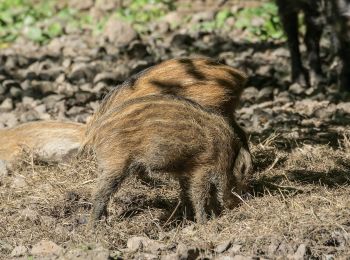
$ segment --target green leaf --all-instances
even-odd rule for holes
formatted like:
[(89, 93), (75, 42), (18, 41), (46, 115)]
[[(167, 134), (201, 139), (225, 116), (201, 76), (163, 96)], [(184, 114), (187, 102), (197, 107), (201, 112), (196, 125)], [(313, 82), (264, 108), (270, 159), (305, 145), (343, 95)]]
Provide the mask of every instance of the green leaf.
[(25, 34), (27, 38), (28, 37), (30, 39), (34, 41), (39, 42), (44, 40), (44, 37), (41, 29), (36, 27), (30, 27), (26, 30)]
[(56, 37), (62, 34), (63, 30), (61, 24), (57, 22), (50, 24), (47, 30), (47, 34), (48, 34), (50, 38)]

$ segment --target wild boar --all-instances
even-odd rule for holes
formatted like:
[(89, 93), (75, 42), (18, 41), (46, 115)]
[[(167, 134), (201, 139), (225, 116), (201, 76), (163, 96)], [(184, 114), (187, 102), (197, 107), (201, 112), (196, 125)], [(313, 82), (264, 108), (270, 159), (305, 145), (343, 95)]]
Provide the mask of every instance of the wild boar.
[(92, 147), (96, 155), (100, 174), (93, 198), (93, 206), (90, 220), (92, 224), (107, 213), (107, 205), (111, 195), (116, 192), (125, 178), (133, 174), (141, 175), (150, 172), (161, 174), (168, 174), (178, 179), (181, 187), (181, 199), (186, 205), (190, 202), (194, 209), (196, 222), (203, 223), (207, 220), (206, 205), (211, 198), (211, 191), (213, 187), (216, 192), (216, 199), (220, 205), (224, 205), (230, 208), (237, 204), (238, 199), (233, 195), (232, 191), (240, 193), (248, 187), (251, 176), (251, 156), (249, 152), (244, 146), (240, 137), (223, 117), (204, 108), (193, 101), (170, 95), (150, 95), (143, 97), (131, 99), (101, 115), (91, 126), (88, 130), (83, 147)]
[[(281, 19), (284, 30), (287, 36), (291, 59), (292, 81), (297, 82), (304, 86), (307, 85), (316, 86), (325, 81), (322, 66), (320, 55), (320, 42), (324, 26), (328, 23), (332, 26), (336, 41), (338, 54), (341, 61), (341, 65), (339, 77), (339, 84), (342, 90), (350, 91), (350, 0), (275, 0), (278, 6)], [(304, 20), (306, 27), (306, 33), (304, 39), (307, 49), (310, 70), (309, 72), (303, 67), (299, 46), (299, 36), (298, 13), (304, 11)]]
[(11, 162), (15, 160), (20, 155), (23, 148), (28, 149), (33, 152), (39, 159), (53, 161), (60, 161), (69, 157), (80, 148), (85, 131), (85, 125), (77, 123), (71, 122), (47, 121), (37, 121), (33, 122), (25, 123), (12, 128), (4, 129), (0, 129), (0, 160)]

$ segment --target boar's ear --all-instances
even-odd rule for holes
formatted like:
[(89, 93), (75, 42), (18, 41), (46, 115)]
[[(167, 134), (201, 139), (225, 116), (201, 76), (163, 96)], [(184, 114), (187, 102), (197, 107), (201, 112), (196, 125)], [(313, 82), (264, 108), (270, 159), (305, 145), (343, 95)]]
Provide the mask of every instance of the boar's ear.
[(247, 181), (251, 178), (252, 162), (251, 154), (246, 148), (242, 147), (241, 147), (235, 161), (234, 166), (234, 174), (238, 181), (242, 182)]

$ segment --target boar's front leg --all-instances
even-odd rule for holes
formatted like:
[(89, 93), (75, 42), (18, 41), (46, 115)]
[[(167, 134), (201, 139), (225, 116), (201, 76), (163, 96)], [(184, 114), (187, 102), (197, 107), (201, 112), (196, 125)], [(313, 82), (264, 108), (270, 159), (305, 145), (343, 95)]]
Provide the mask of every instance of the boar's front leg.
[(342, 63), (342, 66), (340, 74), (340, 83), (341, 89), (346, 91), (350, 91), (350, 0), (332, 0), (332, 12), (334, 24), (334, 28), (337, 34), (339, 42), (339, 48), (338, 52)]
[(195, 213), (195, 218), (197, 223), (202, 224), (207, 223), (207, 218), (205, 208), (206, 203), (210, 197), (210, 180), (208, 174), (208, 169), (204, 167), (200, 167), (196, 169), (191, 173), (190, 186), (190, 193), (191, 199)]
[(289, 4), (284, 0), (277, 0), (276, 2), (278, 6), (282, 24), (286, 35), (287, 35), (288, 45), (290, 52), (291, 59), (292, 81), (304, 86), (308, 84), (308, 78), (307, 73), (302, 64), (301, 56), (300, 52), (298, 35), (299, 37), (298, 28), (298, 14), (296, 10), (291, 10)]
[(121, 165), (121, 167), (115, 167), (115, 170), (103, 170), (102, 175), (98, 179), (97, 187), (94, 192), (93, 199), (93, 204), (91, 213), (90, 218), (90, 225), (94, 226), (96, 222), (102, 218), (103, 216), (107, 216), (107, 206), (111, 196), (115, 193), (118, 187), (123, 180), (127, 176), (128, 170)]

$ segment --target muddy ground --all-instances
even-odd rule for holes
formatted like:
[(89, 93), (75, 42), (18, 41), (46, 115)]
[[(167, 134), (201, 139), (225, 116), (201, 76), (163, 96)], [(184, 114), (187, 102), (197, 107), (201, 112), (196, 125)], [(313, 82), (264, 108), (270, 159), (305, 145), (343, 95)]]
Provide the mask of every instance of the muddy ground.
[[(109, 204), (109, 217), (93, 234), (86, 225), (91, 203), (91, 193), (97, 174), (95, 162), (91, 157), (78, 158), (69, 163), (53, 164), (35, 161), (30, 154), (25, 154), (12, 169), (0, 176), (0, 258), (5, 259), (195, 259), (287, 259), (350, 259), (350, 134), (348, 126), (350, 119), (350, 101), (347, 94), (339, 92), (336, 85), (337, 60), (332, 53), (327, 38), (322, 43), (322, 54), (329, 84), (318, 88), (305, 88), (289, 83), (289, 54), (284, 41), (263, 41), (258, 37), (247, 42), (245, 30), (222, 30), (204, 33), (190, 29), (188, 23), (172, 28), (168, 25), (185, 11), (177, 10), (162, 20), (150, 25), (150, 32), (141, 36), (130, 28), (124, 29), (127, 34), (120, 39), (120, 35), (107, 30), (105, 37), (94, 38), (87, 32), (74, 32), (52, 40), (49, 44), (42, 46), (19, 40), (0, 52), (0, 127), (11, 127), (27, 121), (55, 119), (85, 122), (94, 111), (105, 94), (132, 74), (166, 59), (194, 55), (206, 55), (246, 71), (250, 77), (237, 113), (238, 122), (249, 132), (256, 174), (253, 193), (244, 197), (241, 206), (234, 210), (224, 212), (221, 217), (210, 220), (206, 225), (198, 225), (181, 217), (177, 211), (179, 189), (175, 181), (154, 176), (154, 183), (145, 183), (130, 177)], [(191, 24), (210, 18), (220, 8), (209, 1), (208, 5), (199, 4)], [(118, 21), (112, 21), (114, 28), (118, 27)]]

